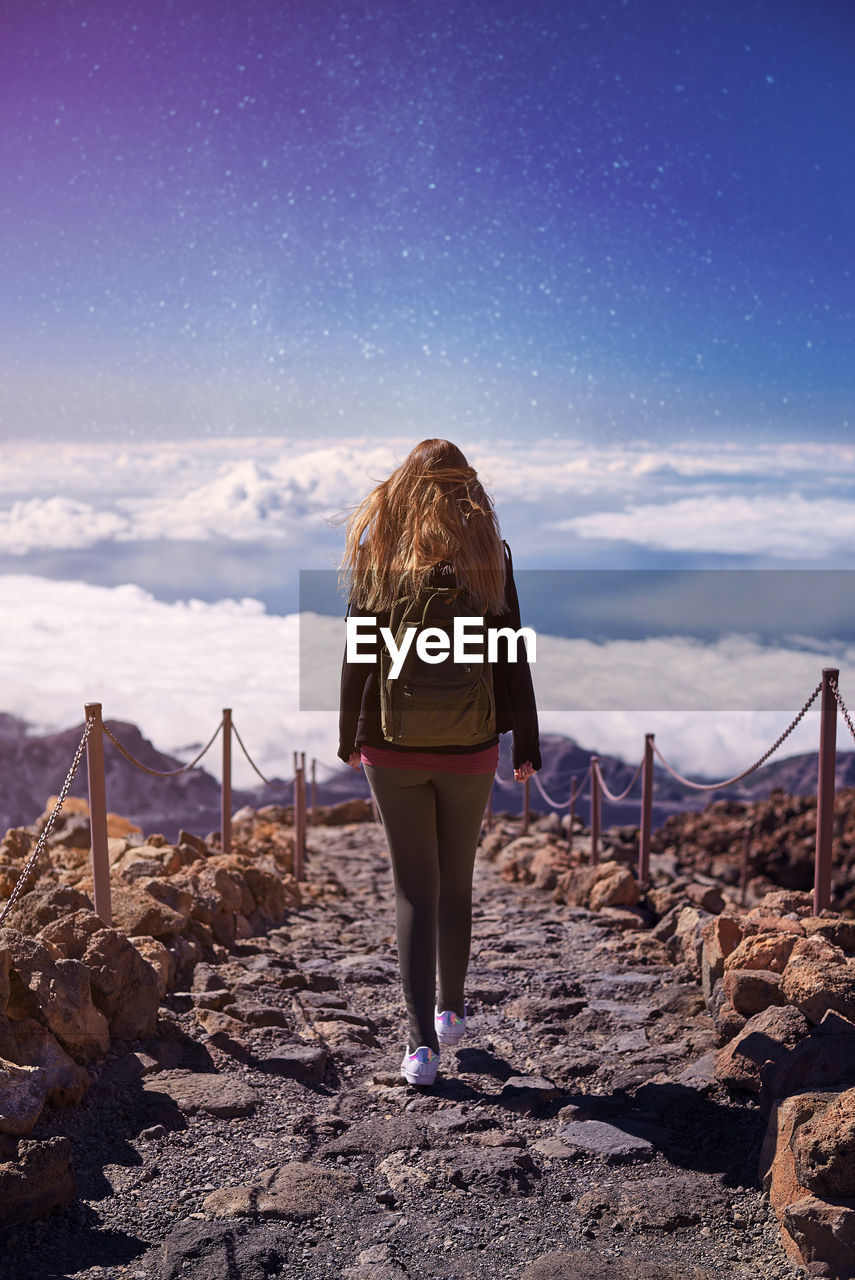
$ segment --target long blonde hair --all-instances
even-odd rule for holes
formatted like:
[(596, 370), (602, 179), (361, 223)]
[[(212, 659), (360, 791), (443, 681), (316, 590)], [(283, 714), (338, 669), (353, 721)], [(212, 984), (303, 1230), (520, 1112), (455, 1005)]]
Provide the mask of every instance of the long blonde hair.
[(418, 444), (388, 478), (377, 486), (350, 514), (339, 518), (340, 523), (346, 522), (346, 544), (338, 578), (352, 602), (369, 609), (386, 610), (401, 596), (421, 594), (437, 562), (452, 561), (458, 584), (467, 590), (475, 606), (482, 612), (501, 613), (505, 607), (505, 555), (497, 518), (491, 501), (460, 449), (445, 439), (427, 439)]

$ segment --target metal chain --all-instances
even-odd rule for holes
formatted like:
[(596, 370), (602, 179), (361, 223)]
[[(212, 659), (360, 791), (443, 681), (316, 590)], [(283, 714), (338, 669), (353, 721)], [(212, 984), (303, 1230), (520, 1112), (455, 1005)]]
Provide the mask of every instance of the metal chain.
[(848, 710), (846, 707), (838, 688), (836, 680), (832, 677), (829, 678), (829, 684), (842, 714), (853, 738), (855, 738), (855, 726)]
[(223, 723), (222, 718), (214, 733), (200, 753), (190, 762), (177, 769), (166, 771), (155, 770), (139, 761), (117, 740), (105, 723), (103, 729), (105, 734), (124, 757), (133, 765), (140, 770), (152, 776), (161, 777), (169, 777), (178, 775), (191, 769), (199, 762), (213, 744), (221, 730)]
[[(232, 730), (249, 764), (265, 785), (273, 786), (278, 784), (274, 781), (268, 779), (258, 768), (252, 759), (247, 750), (233, 721), (232, 723)], [(296, 780), (292, 777), (284, 781), (281, 785), (289, 785)]]
[(624, 800), (634, 786), (639, 776), (643, 766), (643, 759), (641, 760), (630, 782), (624, 791), (619, 795), (614, 795), (607, 787), (603, 779), (599, 764), (595, 765), (599, 782), (603, 794), (611, 803), (618, 803)]
[[(563, 802), (558, 802), (548, 795), (543, 786), (537, 773), (533, 775), (536, 785), (543, 799), (555, 809), (560, 809), (567, 808), (571, 805), (572, 796)], [(581, 784), (577, 789), (575, 799), (578, 800), (582, 794), (591, 771), (590, 765), (584, 776)]]
[(97, 719), (93, 716), (86, 721), (83, 735), (77, 748), (70, 768), (55, 805), (41, 834), (18, 879), (8, 900), (0, 912), (0, 925), (23, 892), (23, 887), (28, 879), (58, 816), (80, 763), (90, 733)]
[(752, 765), (733, 777), (722, 781), (710, 784), (699, 784), (684, 777), (673, 769), (664, 758), (654, 742), (653, 750), (665, 768), (676, 780), (696, 790), (714, 790), (729, 786), (745, 777), (763, 764), (778, 748), (794, 729), (822, 689), (821, 681), (816, 687), (802, 708), (789, 725), (770, 748)]

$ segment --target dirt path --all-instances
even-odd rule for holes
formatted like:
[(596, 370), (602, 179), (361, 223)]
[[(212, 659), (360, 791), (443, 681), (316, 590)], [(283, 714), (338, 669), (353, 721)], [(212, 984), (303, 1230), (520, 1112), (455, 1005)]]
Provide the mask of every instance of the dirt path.
[[(116, 1049), (79, 1107), (45, 1114), (31, 1137), (67, 1134), (73, 1143), (79, 1197), (67, 1210), (4, 1234), (0, 1277), (254, 1280), (273, 1276), (385, 1280), (411, 1276), (481, 1280), (658, 1280), (737, 1280), (802, 1277), (780, 1250), (777, 1226), (756, 1183), (757, 1154), (765, 1122), (753, 1098), (738, 1103), (712, 1081), (704, 1057), (714, 1046), (712, 1026), (696, 987), (679, 969), (627, 961), (623, 934), (590, 912), (554, 904), (548, 893), (504, 883), (490, 862), (476, 862), (472, 956), (467, 985), (469, 1024), (461, 1047), (443, 1053), (435, 1087), (414, 1090), (398, 1074), (404, 1046), (404, 1008), (396, 962), (391, 874), (381, 830), (370, 823), (310, 831), (306, 882), (327, 888), (266, 939), (250, 939), (222, 966), (197, 966), (194, 993), (167, 998), (159, 1040)], [(194, 1080), (190, 1073), (219, 1073), (217, 1080)]]

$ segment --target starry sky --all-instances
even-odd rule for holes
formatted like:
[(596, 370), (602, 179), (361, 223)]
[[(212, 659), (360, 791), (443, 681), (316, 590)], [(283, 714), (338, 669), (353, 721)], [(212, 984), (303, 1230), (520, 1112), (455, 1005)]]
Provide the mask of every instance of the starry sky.
[(5, 439), (101, 441), (270, 435), (308, 440), (345, 433), (525, 436), (849, 441), (855, 325), (851, 252), (855, 207), (855, 10), (848, 0), (527, 0), (337, 0), (5, 0), (0, 15), (0, 380), (0, 432)]

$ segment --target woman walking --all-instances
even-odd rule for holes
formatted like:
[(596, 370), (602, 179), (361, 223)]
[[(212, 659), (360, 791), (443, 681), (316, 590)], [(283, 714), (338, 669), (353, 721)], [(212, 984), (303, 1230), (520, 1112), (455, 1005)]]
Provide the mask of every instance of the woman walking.
[[(408, 1018), (408, 1040), (401, 1069), (409, 1084), (430, 1084), (435, 1080), (441, 1048), (458, 1044), (465, 1031), (464, 983), (470, 953), (472, 881), (477, 844), (498, 761), (500, 732), (513, 731), (514, 778), (522, 781), (541, 767), (536, 708), (524, 643), (499, 640), (493, 662), (458, 661), (458, 654), (437, 658), (442, 628), (433, 627), (433, 647), (411, 644), (397, 671), (379, 642), (377, 661), (344, 660), (341, 681), (339, 757), (356, 769), (364, 767), (388, 840), (395, 894), (398, 958)], [(378, 643), (384, 627), (402, 651), (407, 621), (426, 623), (442, 616), (449, 636), (456, 613), (483, 619), (485, 628), (521, 628), (509, 548), (502, 541), (493, 505), (461, 451), (447, 440), (424, 440), (350, 515), (341, 570), (348, 588), (350, 617), (375, 619)]]

